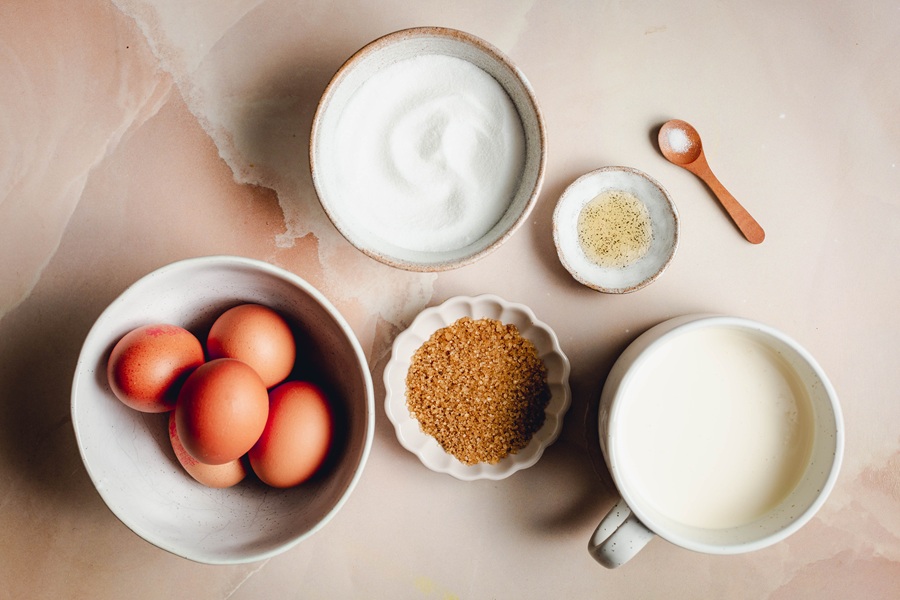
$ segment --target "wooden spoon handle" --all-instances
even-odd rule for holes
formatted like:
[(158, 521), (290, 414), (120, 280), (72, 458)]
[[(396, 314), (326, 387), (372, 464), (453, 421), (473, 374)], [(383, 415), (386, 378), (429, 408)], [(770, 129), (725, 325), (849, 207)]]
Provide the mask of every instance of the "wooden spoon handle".
[(765, 239), (765, 232), (761, 226), (721, 183), (712, 172), (707, 165), (700, 165), (694, 163), (695, 168), (691, 170), (707, 184), (743, 235), (750, 243), (759, 244)]

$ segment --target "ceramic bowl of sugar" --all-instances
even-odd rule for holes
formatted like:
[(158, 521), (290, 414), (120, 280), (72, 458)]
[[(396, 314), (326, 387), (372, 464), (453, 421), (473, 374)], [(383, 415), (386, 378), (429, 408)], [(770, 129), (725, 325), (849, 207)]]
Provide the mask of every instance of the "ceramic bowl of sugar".
[(585, 174), (568, 186), (558, 201), (553, 217), (553, 235), (560, 261), (575, 279), (586, 286), (604, 293), (627, 293), (642, 289), (657, 279), (666, 269), (674, 257), (679, 239), (679, 220), (677, 210), (668, 193), (658, 182), (643, 172), (627, 167), (612, 166), (598, 169)]
[(356, 248), (375, 259), (392, 266), (413, 271), (440, 271), (460, 267), (475, 261), (499, 247), (524, 222), (537, 200), (545, 172), (546, 138), (543, 119), (532, 88), (518, 68), (494, 46), (470, 34), (448, 28), (422, 27), (398, 31), (377, 39), (359, 50), (337, 71), (321, 97), (311, 128), (309, 155), (312, 178), (320, 203), (337, 230)]
[[(391, 357), (384, 369), (385, 411), (400, 444), (432, 471), (447, 474), (464, 481), (500, 480), (536, 464), (561, 433), (566, 412), (571, 404), (570, 363), (551, 327), (540, 320), (529, 307), (488, 294), (473, 297), (457, 296), (424, 310), (393, 341)], [(542, 379), (540, 386), (531, 385)]]

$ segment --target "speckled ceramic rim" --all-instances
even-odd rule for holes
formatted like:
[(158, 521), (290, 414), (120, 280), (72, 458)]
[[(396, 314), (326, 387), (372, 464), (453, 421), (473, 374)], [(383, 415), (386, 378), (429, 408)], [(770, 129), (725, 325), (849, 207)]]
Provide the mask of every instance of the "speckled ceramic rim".
[[(614, 294), (622, 294), (634, 292), (648, 286), (662, 275), (672, 261), (676, 253), (679, 241), (680, 227), (680, 221), (677, 209), (667, 191), (659, 182), (645, 173), (634, 168), (623, 166), (606, 166), (589, 172), (581, 176), (569, 185), (561, 196), (554, 211), (553, 220), (553, 232), (554, 242), (560, 261), (574, 279), (585, 286), (600, 292)], [(573, 190), (579, 184), (589, 179), (599, 177), (604, 174), (614, 172), (626, 172), (645, 180), (659, 191), (674, 222), (674, 230), (672, 243), (664, 260), (656, 271), (636, 284), (624, 287), (613, 287), (605, 286), (598, 282), (587, 278), (571, 264), (561, 246), (558, 215), (562, 206), (567, 202), (580, 200), (571, 196)]]
[[(458, 268), (473, 263), (494, 251), (510, 237), (528, 217), (536, 202), (541, 190), (546, 166), (547, 141), (543, 117), (532, 87), (524, 75), (507, 56), (488, 42), (466, 32), (442, 27), (417, 27), (397, 31), (374, 40), (353, 54), (338, 70), (329, 83), (319, 101), (312, 125), (309, 146), (309, 161), (314, 186), (321, 205), (331, 221), (345, 239), (369, 257), (396, 268), (420, 272), (436, 272)], [(320, 175), (322, 166), (317, 159), (322, 133), (322, 120), (336, 91), (347, 78), (350, 72), (363, 61), (396, 43), (417, 38), (426, 40), (430, 38), (454, 40), (469, 45), (495, 60), (507, 70), (518, 83), (524, 95), (524, 104), (533, 117), (536, 131), (526, 131), (526, 166), (530, 154), (536, 151), (538, 156), (537, 165), (533, 176), (526, 169), (525, 178), (534, 180), (530, 195), (517, 218), (504, 230), (498, 233), (493, 230), (486, 235), (497, 235), (496, 239), (482, 249), (461, 257), (448, 260), (437, 258), (433, 261), (415, 262), (392, 256), (368, 247), (358, 241), (353, 231), (342, 222), (339, 214), (330, 206)], [(538, 149), (529, 148), (527, 139), (532, 136), (538, 141)]]
[[(622, 354), (613, 366), (601, 395), (601, 408), (599, 420), (600, 443), (607, 466), (622, 497), (644, 525), (659, 536), (686, 549), (712, 554), (736, 554), (762, 549), (783, 540), (798, 530), (814, 516), (826, 501), (836, 482), (841, 467), (844, 449), (844, 424), (837, 394), (824, 371), (812, 355), (795, 340), (775, 328), (749, 319), (724, 315), (699, 314), (677, 317), (659, 324), (638, 337)], [(832, 459), (819, 474), (814, 474), (812, 464), (801, 482), (811, 478), (819, 491), (809, 502), (801, 506), (786, 525), (768, 533), (734, 543), (708, 543), (675, 533), (643, 507), (632, 487), (619, 470), (619, 446), (613, 435), (605, 436), (604, 432), (615, 427), (622, 409), (618, 398), (625, 394), (624, 390), (641, 374), (642, 369), (658, 349), (666, 345), (674, 338), (689, 332), (708, 328), (732, 328), (746, 331), (756, 335), (774, 350), (780, 345), (793, 355), (798, 364), (802, 364), (816, 382), (812, 387), (820, 386), (818, 408), (814, 408), (816, 423), (834, 418), (833, 440), (821, 442), (818, 435), (815, 442), (824, 444), (822, 453), (832, 452)], [(736, 528), (739, 532), (752, 530), (768, 517), (764, 516), (759, 521)]]

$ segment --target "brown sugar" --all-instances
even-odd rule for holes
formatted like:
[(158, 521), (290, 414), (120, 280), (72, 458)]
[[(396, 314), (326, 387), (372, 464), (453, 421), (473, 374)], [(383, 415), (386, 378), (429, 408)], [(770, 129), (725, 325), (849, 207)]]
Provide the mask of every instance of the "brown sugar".
[(550, 399), (549, 387), (546, 382), (546, 368), (532, 343), (522, 336), (515, 325), (504, 325), (500, 320), (463, 318), (437, 331), (414, 353), (406, 380), (407, 405), (412, 417), (418, 420), (422, 431), (434, 437), (444, 449), (465, 464), (493, 463), (524, 448), (544, 422), (544, 411)]

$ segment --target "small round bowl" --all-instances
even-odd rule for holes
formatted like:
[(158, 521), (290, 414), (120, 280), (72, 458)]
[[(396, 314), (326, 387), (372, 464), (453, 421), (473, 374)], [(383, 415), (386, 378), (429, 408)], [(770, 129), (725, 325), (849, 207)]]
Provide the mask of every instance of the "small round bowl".
[[(169, 552), (205, 564), (234, 564), (266, 559), (287, 550), (323, 527), (341, 508), (358, 481), (370, 451), (374, 430), (374, 398), (370, 372), (359, 342), (342, 316), (320, 292), (298, 276), (263, 262), (237, 257), (215, 256), (178, 261), (144, 276), (121, 294), (100, 316), (85, 339), (76, 367), (71, 398), (72, 419), (81, 458), (98, 492), (116, 517), (145, 540)], [(299, 349), (312, 359), (317, 382), (326, 387), (335, 410), (335, 451), (321, 474), (293, 489), (268, 488), (251, 474), (236, 486), (225, 489), (208, 488), (194, 481), (181, 467), (171, 447), (166, 426), (168, 414), (145, 414), (128, 408), (110, 392), (105, 366), (113, 346), (130, 329), (150, 323), (172, 323), (189, 329), (203, 341), (214, 319), (228, 308), (247, 301), (263, 304), (281, 313), (294, 329)]]
[[(557, 337), (548, 325), (538, 320), (532, 311), (524, 305), (508, 302), (494, 295), (481, 295), (476, 297), (454, 297), (437, 306), (425, 309), (413, 321), (410, 326), (395, 339), (391, 357), (385, 368), (384, 377), (386, 391), (385, 408), (401, 445), (417, 456), (424, 465), (433, 471), (449, 474), (458, 479), (468, 481), (481, 479), (500, 480), (535, 464), (548, 446), (554, 442), (561, 432), (564, 416), (571, 402), (569, 382), (570, 362), (560, 347)], [(522, 336), (533, 343), (539, 356), (546, 366), (551, 398), (545, 410), (545, 422), (532, 438), (529, 444), (517, 453), (509, 455), (494, 464), (482, 463), (467, 465), (445, 451), (433, 437), (423, 432), (418, 423), (409, 413), (406, 398), (406, 378), (413, 354), (435, 331), (452, 324), (462, 317), (495, 319), (516, 326)]]
[[(632, 168), (614, 166), (601, 168), (587, 173), (568, 186), (560, 198), (553, 214), (553, 236), (559, 257), (563, 265), (577, 281), (595, 290), (606, 293), (628, 293), (641, 289), (656, 280), (666, 269), (675, 255), (679, 237), (679, 220), (677, 210), (666, 190), (655, 180), (644, 173)], [(609, 190), (625, 191), (634, 195), (647, 207), (652, 230), (652, 240), (649, 250), (639, 259), (623, 267), (603, 267), (589, 258), (579, 242), (578, 219), (584, 206), (598, 195)]]
[[(543, 118), (531, 86), (519, 69), (500, 51), (485, 41), (462, 31), (438, 27), (421, 27), (394, 32), (371, 42), (349, 58), (334, 76), (321, 97), (311, 128), (309, 156), (312, 179), (322, 207), (339, 232), (354, 246), (372, 258), (401, 269), (424, 272), (449, 270), (474, 262), (496, 249), (517, 230), (527, 217), (537, 200), (543, 181), (546, 157), (546, 137)], [(375, 230), (370, 219), (361, 216), (360, 205), (372, 199), (363, 193), (350, 195), (345, 191), (345, 184), (361, 173), (341, 174), (339, 165), (346, 152), (341, 152), (338, 133), (341, 117), (357, 90), (375, 74), (399, 62), (424, 55), (448, 56), (465, 60), (484, 71), (503, 87), (516, 111), (524, 133), (524, 158), (521, 174), (510, 196), (508, 206), (493, 226), (480, 236), (459, 247), (432, 250), (400, 245), (402, 241)], [(469, 137), (467, 143), (489, 144), (496, 134)], [(443, 135), (449, 140), (453, 133), (448, 130)], [(408, 140), (408, 131), (402, 139)]]

